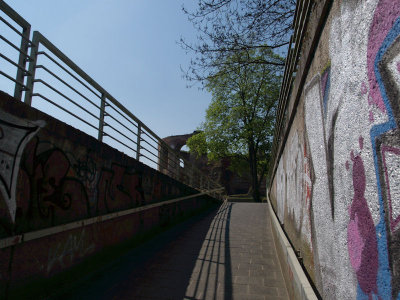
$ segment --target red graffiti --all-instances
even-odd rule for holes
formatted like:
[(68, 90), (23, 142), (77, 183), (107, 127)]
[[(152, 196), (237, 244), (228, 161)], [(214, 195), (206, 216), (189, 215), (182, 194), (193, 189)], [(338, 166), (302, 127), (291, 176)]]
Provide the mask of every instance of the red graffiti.
[[(41, 153), (37, 154), (38, 141), (36, 138), (27, 148), (25, 153), (20, 175), (21, 190), (18, 194), (18, 216), (20, 217), (25, 213), (29, 216), (34, 216), (36, 210), (42, 218), (50, 218), (52, 224), (57, 223), (61, 223), (83, 217), (90, 216), (90, 209), (85, 188), (83, 184), (71, 174), (71, 165), (68, 158), (61, 149), (54, 148)], [(21, 203), (29, 203), (29, 207), (20, 207)]]

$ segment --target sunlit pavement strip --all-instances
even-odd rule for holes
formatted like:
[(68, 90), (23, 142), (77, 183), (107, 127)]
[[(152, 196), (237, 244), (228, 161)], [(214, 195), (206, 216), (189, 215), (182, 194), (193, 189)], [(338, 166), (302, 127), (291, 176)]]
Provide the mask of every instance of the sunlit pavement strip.
[(266, 204), (256, 203), (224, 203), (219, 209), (205, 216), (198, 221), (186, 224), (184, 228), (174, 229), (161, 235), (130, 254), (98, 276), (79, 288), (79, 293), (70, 292), (68, 296), (89, 299), (250, 299), (289, 299), (274, 245), (270, 222)]
[(267, 218), (266, 205), (253, 203), (228, 203), (223, 205), (214, 219), (197, 259), (195, 267), (192, 272), (190, 283), (186, 291), (185, 299), (288, 299), (286, 288), (275, 249), (269, 220)]

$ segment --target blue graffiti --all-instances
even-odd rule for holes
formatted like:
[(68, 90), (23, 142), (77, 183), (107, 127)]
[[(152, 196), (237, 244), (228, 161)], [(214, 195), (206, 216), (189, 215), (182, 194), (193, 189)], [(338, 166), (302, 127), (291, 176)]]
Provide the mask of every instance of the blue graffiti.
[[(388, 116), (388, 121), (384, 123), (373, 126), (370, 131), (370, 136), (372, 144), (375, 172), (377, 182), (379, 202), (380, 208), (379, 207), (380, 220), (376, 227), (376, 231), (378, 244), (378, 256), (379, 266), (377, 279), (378, 295), (384, 299), (391, 299), (391, 279), (388, 254), (388, 241), (385, 220), (385, 213), (382, 188), (380, 184), (381, 180), (379, 171), (377, 147), (376, 142), (378, 137), (387, 132), (396, 128), (396, 123), (383, 81), (379, 69), (379, 65), (386, 52), (400, 34), (400, 18), (398, 18), (389, 32), (382, 44), (375, 59), (374, 65), (374, 69), (376, 77)], [(364, 298), (362, 291), (358, 289), (358, 295), (360, 299)], [(397, 298), (400, 299), (400, 293)]]

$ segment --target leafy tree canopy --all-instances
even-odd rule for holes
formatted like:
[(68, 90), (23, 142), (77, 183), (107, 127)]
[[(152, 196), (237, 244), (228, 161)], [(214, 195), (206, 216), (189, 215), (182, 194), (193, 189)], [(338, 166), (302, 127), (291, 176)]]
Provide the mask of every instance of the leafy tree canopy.
[(200, 155), (207, 154), (210, 160), (218, 160), (223, 157), (232, 156), (233, 168), (237, 171), (243, 171), (243, 161), (247, 162), (247, 170), (251, 172), (253, 196), (255, 200), (259, 200), (259, 188), (267, 168), (267, 163), (273, 136), (274, 122), (281, 78), (281, 71), (278, 66), (263, 64), (242, 64), (241, 61), (256, 60), (271, 60), (280, 58), (267, 48), (258, 48), (234, 53), (221, 63), (218, 72), (206, 79), (205, 87), (212, 94), (212, 101), (206, 112), (206, 121), (200, 126), (201, 133), (190, 138), (187, 143), (190, 151)]

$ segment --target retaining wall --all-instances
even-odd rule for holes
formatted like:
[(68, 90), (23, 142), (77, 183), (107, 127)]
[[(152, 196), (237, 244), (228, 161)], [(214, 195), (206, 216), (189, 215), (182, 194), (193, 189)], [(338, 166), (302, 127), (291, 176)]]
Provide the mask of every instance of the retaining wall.
[(400, 138), (399, 130), (400, 114), (399, 100), (400, 80), (400, 2), (396, 0), (350, 0), (346, 1), (314, 1), (301, 53), (299, 66), (293, 86), (288, 107), (286, 127), (287, 139), (282, 141), (282, 155), (278, 158), (270, 190), (270, 198), (281, 222), (295, 249), (299, 251), (305, 267), (323, 299), (398, 299), (400, 291)]
[(109, 247), (120, 244), (209, 205), (214, 199), (203, 195), (183, 200), (179, 198), (197, 194), (197, 191), (155, 170), (77, 130), (0, 92), (0, 299), (7, 295), (8, 291), (41, 279), (49, 278), (78, 264)]

